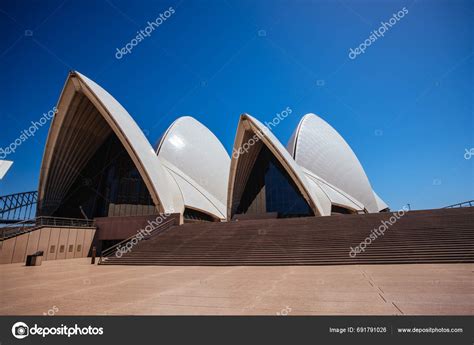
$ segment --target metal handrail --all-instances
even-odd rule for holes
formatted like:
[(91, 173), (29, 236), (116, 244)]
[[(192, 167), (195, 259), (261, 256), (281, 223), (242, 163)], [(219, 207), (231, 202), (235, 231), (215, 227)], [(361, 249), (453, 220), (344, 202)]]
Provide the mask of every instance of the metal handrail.
[(93, 225), (93, 220), (85, 219), (73, 218), (55, 217), (41, 216), (36, 218), (36, 224), (38, 225), (42, 225), (65, 226), (75, 226), (92, 227)]
[[(104, 258), (110, 256), (116, 248), (129, 241), (133, 239), (136, 235), (136, 234), (133, 235), (112, 246), (101, 252), (98, 263), (99, 265), (103, 260)], [(171, 227), (166, 227), (164, 226), (172, 222), (174, 226), (175, 220), (174, 218), (173, 218), (166, 221), (161, 224), (156, 228), (154, 228), (150, 234), (144, 237), (144, 241), (159, 234), (170, 228)]]
[[(18, 235), (24, 233), (28, 231), (33, 230), (37, 227), (35, 224), (35, 219), (31, 219), (29, 220), (25, 220), (18, 222), (10, 224), (8, 224), (5, 226), (1, 227), (1, 235), (0, 240), (2, 241), (12, 236), (13, 235)], [(25, 228), (27, 225), (29, 229), (25, 230)]]
[(465, 207), (470, 207), (474, 206), (474, 200), (471, 200), (467, 201), (451, 205), (445, 207), (443, 208), (448, 208)]
[(94, 224), (92, 220), (78, 219), (74, 218), (54, 217), (50, 217), (40, 216), (42, 217), (31, 218), (33, 219), (23, 220), (18, 222), (4, 225), (0, 228), (1, 232), (0, 240), (2, 241), (13, 236), (19, 235), (28, 232), (32, 231), (43, 226), (50, 226), (73, 227), (77, 227), (92, 228)]

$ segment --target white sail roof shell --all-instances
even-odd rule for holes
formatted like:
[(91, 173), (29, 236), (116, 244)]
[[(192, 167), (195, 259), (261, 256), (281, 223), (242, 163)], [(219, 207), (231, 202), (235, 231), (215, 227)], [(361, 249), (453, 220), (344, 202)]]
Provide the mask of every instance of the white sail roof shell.
[(383, 210), (385, 210), (389, 208), (389, 207), (378, 195), (374, 190), (373, 193), (377, 203), (378, 209), (379, 212)]
[[(120, 140), (137, 167), (155, 203), (159, 207), (161, 212), (177, 212), (183, 214), (185, 207), (206, 213), (223, 221), (231, 214), (234, 183), (239, 156), (230, 158), (220, 141), (210, 130), (194, 118), (186, 116), (177, 119), (164, 133), (155, 150), (128, 112), (106, 91), (94, 82), (78, 72), (71, 72), (61, 95), (58, 105), (59, 112), (53, 119), (47, 142), (41, 170), (39, 192), (40, 200), (45, 191), (51, 167), (52, 156), (59, 144), (57, 140), (66, 116), (70, 116), (70, 101), (77, 92), (84, 93)], [(285, 168), (316, 215), (331, 215), (331, 205), (337, 205), (357, 211), (378, 212), (388, 208), (387, 204), (374, 192), (360, 162), (346, 141), (326, 122), (314, 114), (308, 114), (303, 117), (291, 138), (286, 149), (268, 128), (259, 121), (248, 114), (243, 114), (240, 119), (234, 145), (234, 151), (242, 147), (244, 133), (249, 130), (258, 136)]]
[(13, 163), (13, 161), (5, 160), (0, 160), (0, 181), (4, 177), (12, 165)]
[(185, 206), (210, 214), (220, 219), (226, 219), (227, 192), (230, 162), (230, 157), (219, 140), (208, 128), (192, 117), (185, 116), (177, 119), (168, 129), (162, 137), (156, 149), (156, 154), (175, 179), (180, 188)]
[(64, 119), (69, 113), (69, 108), (63, 110), (62, 103), (67, 103), (73, 92), (83, 92), (103, 117), (122, 143), (139, 171), (155, 203), (159, 207), (161, 212), (180, 213), (184, 212), (184, 204), (179, 191), (178, 186), (156, 156), (155, 151), (139, 127), (124, 107), (104, 89), (93, 81), (78, 72), (71, 72), (67, 80), (58, 104), (59, 111), (52, 122), (47, 141), (40, 174), (39, 197), (40, 201), (45, 191), (52, 155), (57, 144), (58, 133), (62, 130)]
[(323, 203), (327, 204), (329, 202), (330, 206), (335, 205), (350, 209), (357, 212), (359, 211), (364, 212), (364, 205), (360, 202), (351, 196), (347, 194), (341, 190), (325, 181), (313, 173), (306, 169), (302, 168), (308, 180), (312, 181), (316, 185), (323, 191), (324, 195), (320, 196), (320, 199), (328, 199)]
[[(268, 148), (275, 156), (293, 179), (313, 211), (315, 215), (320, 215), (325, 216), (330, 215), (330, 207), (325, 206), (325, 201), (321, 198), (324, 194), (320, 187), (316, 184), (308, 180), (300, 166), (295, 161), (281, 143), (271, 131), (271, 130), (255, 118), (247, 114), (243, 114), (240, 118), (233, 150), (233, 152), (238, 152), (240, 147), (244, 144), (243, 139), (243, 132), (247, 129), (253, 131), (265, 144)], [(235, 158), (233, 154), (230, 172), (229, 190), (228, 201), (228, 218), (230, 219), (232, 215), (232, 205), (234, 182), (237, 167), (240, 154)]]
[(288, 144), (288, 150), (298, 164), (304, 168), (310, 171), (325, 181), (339, 189), (359, 202), (366, 208), (368, 212), (379, 212), (379, 206), (374, 195), (372, 188), (363, 168), (352, 149), (337, 131), (321, 118), (314, 114), (307, 114), (301, 120), (297, 128), (293, 134)]

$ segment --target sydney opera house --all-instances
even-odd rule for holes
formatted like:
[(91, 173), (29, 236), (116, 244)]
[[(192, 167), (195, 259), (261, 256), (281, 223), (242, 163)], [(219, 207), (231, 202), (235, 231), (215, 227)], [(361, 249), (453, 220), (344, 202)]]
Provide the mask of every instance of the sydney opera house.
[(388, 205), (375, 193), (361, 164), (348, 144), (327, 122), (313, 114), (303, 115), (286, 148), (258, 119), (246, 114), (241, 115), (238, 123), (232, 156), (227, 152), (219, 140), (208, 128), (192, 117), (184, 116), (175, 120), (153, 147), (128, 112), (106, 91), (94, 82), (78, 72), (70, 72), (57, 105), (58, 112), (51, 124), (41, 168), (38, 196), (38, 215), (43, 216), (93, 219), (98, 217), (139, 216), (168, 213), (179, 214), (180, 224), (189, 220), (221, 222), (270, 215), (277, 218), (328, 216), (336, 214), (356, 214), (388, 211)]
[[(0, 223), (6, 224), (0, 231), (0, 265), (0, 273), (5, 274), (5, 298), (21, 302), (0, 306), (0, 313), (41, 313), (46, 305), (54, 305), (61, 299), (61, 313), (72, 314), (157, 314), (273, 314), (288, 303), (296, 314), (452, 314), (469, 314), (473, 311), (465, 302), (472, 262), (474, 200), (464, 204), (468, 207), (451, 207), (442, 209), (393, 211), (375, 192), (360, 162), (348, 144), (334, 128), (315, 114), (306, 114), (301, 118), (285, 148), (269, 127), (247, 113), (235, 119), (237, 123), (233, 148), (227, 151), (217, 137), (196, 119), (186, 116), (176, 119), (153, 146), (126, 110), (104, 89), (80, 73), (70, 72), (57, 104), (57, 112), (51, 123), (43, 155), (38, 190), (0, 197)], [(17, 209), (36, 209), (36, 215), (19, 222)], [(38, 270), (20, 267), (40, 264), (46, 261)], [(433, 280), (444, 282), (446, 290), (440, 290)], [(434, 309), (442, 301), (444, 309)]]
[[(270, 127), (248, 114), (241, 115), (238, 121), (231, 155), (211, 131), (194, 118), (187, 116), (176, 119), (153, 146), (127, 111), (106, 91), (94, 82), (78, 72), (70, 72), (56, 106), (57, 112), (52, 120), (44, 151), (40, 174), (38, 191), (23, 193), (23, 200), (16, 195), (0, 197), (0, 210), (11, 209), (14, 215), (18, 206), (35, 204), (36, 213), (35, 219), (13, 224), (2, 236), (0, 263), (24, 262), (27, 256), (38, 250), (45, 252), (45, 260), (91, 256), (95, 248), (101, 263), (194, 265), (199, 263), (212, 265), (360, 263), (364, 260), (370, 263), (415, 262), (422, 260), (444, 262), (471, 260), (461, 239), (452, 246), (439, 241), (452, 241), (450, 231), (456, 231), (456, 238), (462, 236), (472, 209), (415, 211), (397, 221), (388, 206), (374, 190), (360, 162), (348, 144), (335, 129), (317, 115), (307, 114), (301, 118), (286, 147), (274, 135)], [(363, 241), (370, 243), (378, 240), (372, 252), (356, 255), (353, 248)], [(114, 250), (129, 243), (134, 239), (138, 247), (124, 255), (114, 256)], [(391, 231), (377, 237), (369, 232), (388, 221)], [(143, 229), (149, 231), (144, 241), (137, 240), (136, 235)], [(453, 218), (460, 224), (452, 229), (451, 213), (463, 215)], [(472, 227), (466, 226), (467, 241)], [(0, 221), (9, 222), (2, 215)]]

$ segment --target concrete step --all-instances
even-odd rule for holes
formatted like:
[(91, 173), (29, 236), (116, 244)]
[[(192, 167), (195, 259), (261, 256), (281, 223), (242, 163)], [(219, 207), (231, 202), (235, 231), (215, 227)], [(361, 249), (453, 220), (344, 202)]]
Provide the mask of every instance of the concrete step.
[(383, 236), (379, 236), (366, 247), (365, 252), (357, 254), (355, 258), (349, 256), (350, 248), (359, 245), (376, 228), (391, 217), (392, 213), (384, 214), (350, 215), (326, 217), (310, 217), (306, 218), (241, 220), (225, 223), (193, 223), (175, 227), (169, 231), (147, 240), (139, 242), (130, 253), (124, 254), (120, 259), (113, 256), (104, 259), (101, 264), (140, 265), (207, 265), (211, 266), (256, 265), (319, 265), (342, 264), (433, 263), (474, 262), (474, 207), (467, 208), (414, 211), (408, 213), (387, 228)]

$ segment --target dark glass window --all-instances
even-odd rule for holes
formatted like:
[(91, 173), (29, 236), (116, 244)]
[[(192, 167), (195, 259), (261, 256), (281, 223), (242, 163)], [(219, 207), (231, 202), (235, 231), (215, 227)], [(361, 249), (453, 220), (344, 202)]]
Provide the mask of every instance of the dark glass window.
[(253, 214), (276, 212), (279, 217), (291, 217), (310, 216), (314, 215), (310, 207), (299, 191), (298, 188), (283, 167), (266, 146), (262, 146), (251, 172), (237, 209), (237, 214), (248, 213), (255, 213)]
[(184, 214), (183, 215), (184, 219), (189, 220), (209, 221), (214, 221), (214, 218), (211, 216), (207, 214), (200, 211), (188, 208), (185, 208)]
[(331, 214), (354, 214), (355, 212), (351, 210), (344, 207), (339, 206), (335, 205), (332, 205), (331, 210)]
[(130, 157), (118, 138), (115, 134), (111, 133), (101, 146), (97, 150), (86, 165), (81, 171), (53, 216), (61, 217), (82, 218), (84, 212), (88, 218), (111, 216), (149, 215), (156, 213), (153, 201), (144, 182)]

